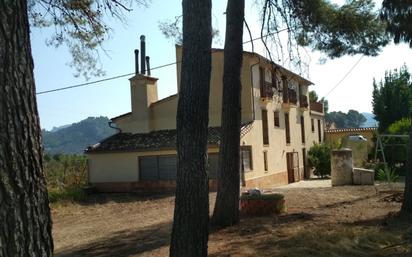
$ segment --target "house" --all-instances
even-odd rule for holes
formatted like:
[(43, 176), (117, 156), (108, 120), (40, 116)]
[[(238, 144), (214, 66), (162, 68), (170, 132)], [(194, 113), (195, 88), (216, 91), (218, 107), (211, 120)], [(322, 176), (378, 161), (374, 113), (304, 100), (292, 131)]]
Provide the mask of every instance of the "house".
[[(241, 171), (242, 185), (246, 187), (267, 187), (286, 184), (298, 181), (309, 175), (306, 165), (306, 152), (314, 143), (323, 141), (323, 106), (319, 103), (308, 103), (308, 87), (313, 83), (255, 53), (244, 52), (241, 74), (242, 89), (241, 132)], [(88, 182), (101, 191), (156, 191), (173, 190), (175, 186), (176, 170), (176, 115), (178, 94), (159, 100), (157, 94), (157, 79), (141, 72), (130, 79), (131, 101), (131, 112), (110, 119), (120, 132), (87, 149), (88, 163)], [(220, 134), (222, 95), (223, 62), (224, 50), (213, 48), (210, 93), (208, 145), (209, 161), (209, 175), (211, 188), (216, 187), (216, 180)], [(180, 85), (180, 77), (182, 48), (176, 45), (177, 71), (177, 85)]]

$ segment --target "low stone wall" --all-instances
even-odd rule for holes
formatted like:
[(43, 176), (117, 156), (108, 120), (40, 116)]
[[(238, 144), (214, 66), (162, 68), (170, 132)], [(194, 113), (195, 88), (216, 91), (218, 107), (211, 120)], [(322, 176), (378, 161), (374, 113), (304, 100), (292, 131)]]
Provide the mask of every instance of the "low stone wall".
[(244, 216), (254, 216), (267, 215), (278, 214), (282, 213), (286, 211), (286, 206), (284, 196), (280, 194), (263, 194), (261, 195), (242, 195), (240, 199), (240, 214)]
[[(176, 180), (164, 180), (162, 181), (149, 181), (127, 182), (113, 182), (91, 183), (90, 185), (95, 188), (99, 192), (142, 192), (149, 193), (170, 192), (174, 192), (176, 187)], [(277, 173), (268, 175), (263, 177), (255, 178), (250, 179), (245, 181), (246, 188), (265, 188), (288, 184), (287, 183), (287, 172)], [(217, 191), (217, 180), (213, 180), (209, 180), (209, 191)]]
[(266, 188), (288, 184), (288, 182), (287, 171), (283, 172), (272, 174), (265, 176), (262, 177), (249, 179), (245, 181), (245, 187), (248, 188)]
[(374, 185), (374, 178), (375, 172), (372, 170), (360, 168), (353, 168), (353, 184), (358, 185)]

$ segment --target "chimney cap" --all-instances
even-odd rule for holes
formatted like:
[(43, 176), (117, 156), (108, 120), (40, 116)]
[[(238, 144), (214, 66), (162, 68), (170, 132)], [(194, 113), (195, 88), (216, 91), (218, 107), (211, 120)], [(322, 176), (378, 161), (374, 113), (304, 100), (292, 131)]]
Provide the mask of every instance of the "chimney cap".
[(141, 41), (145, 41), (145, 36), (143, 35), (141, 35), (140, 38)]

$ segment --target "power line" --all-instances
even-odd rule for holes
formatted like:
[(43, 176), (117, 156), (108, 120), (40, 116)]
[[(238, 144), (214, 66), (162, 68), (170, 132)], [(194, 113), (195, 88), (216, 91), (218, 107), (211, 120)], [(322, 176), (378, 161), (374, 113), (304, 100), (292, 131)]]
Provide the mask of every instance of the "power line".
[(362, 59), (364, 56), (363, 54), (357, 61), (350, 69), (342, 78), (326, 95), (323, 97), (325, 98), (335, 89), (340, 85), (353, 70), (359, 63)]
[[(134, 75), (136, 73), (132, 72), (134, 73), (129, 73), (115, 76), (103, 79), (92, 81), (65, 87), (48, 90), (37, 92), (36, 95), (39, 95), (54, 92), (70, 89), (86, 86), (117, 79), (128, 76)], [(256, 38), (243, 42), (243, 44), (251, 43), (252, 42), (263, 38), (274, 34), (277, 34), (284, 31), (289, 30), (286, 28), (275, 32), (269, 33), (263, 36)], [(176, 62), (165, 64), (150, 69), (154, 70), (181, 63), (181, 61), (177, 61)]]
[[(132, 75), (136, 73), (127, 73), (129, 74), (125, 74), (107, 78), (89, 82), (79, 84), (65, 87), (48, 90), (39, 92), (36, 93), (36, 95), (44, 94), (58, 91), (70, 89), (80, 87), (86, 86), (99, 83), (116, 79)], [(172, 62), (174, 63), (170, 63), (163, 65), (158, 66), (151, 69), (152, 70), (158, 69), (173, 65), (179, 63), (177, 62)]]

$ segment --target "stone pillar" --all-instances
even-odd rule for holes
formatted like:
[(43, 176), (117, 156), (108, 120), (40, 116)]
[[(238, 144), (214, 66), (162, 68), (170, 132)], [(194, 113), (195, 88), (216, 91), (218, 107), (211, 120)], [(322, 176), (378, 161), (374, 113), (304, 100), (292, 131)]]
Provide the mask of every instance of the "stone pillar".
[(352, 171), (353, 167), (352, 152), (350, 149), (344, 148), (345, 149), (332, 150), (331, 157), (331, 178), (332, 186), (347, 185), (352, 185)]

